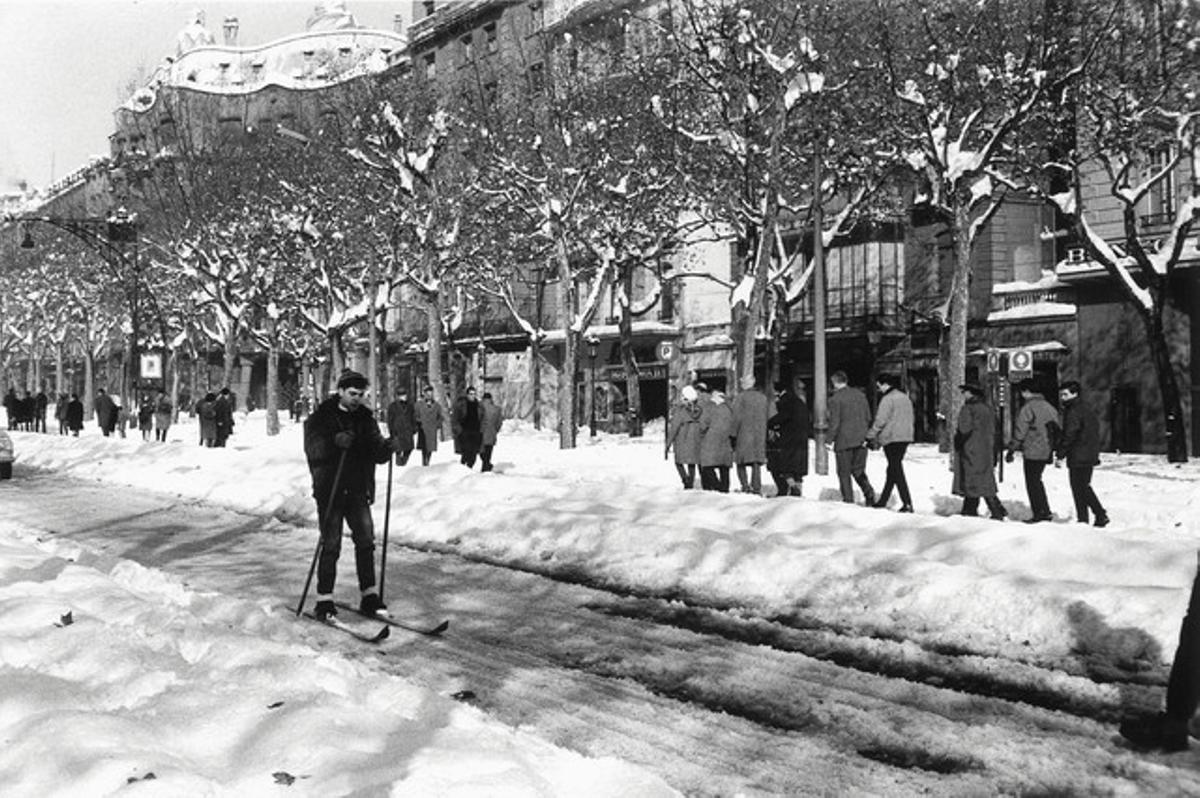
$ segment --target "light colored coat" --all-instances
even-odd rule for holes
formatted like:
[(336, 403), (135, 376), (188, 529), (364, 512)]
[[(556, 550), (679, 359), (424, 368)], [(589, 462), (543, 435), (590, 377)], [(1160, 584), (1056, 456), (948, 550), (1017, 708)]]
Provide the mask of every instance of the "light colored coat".
[(5, 430), (0, 429), (0, 462), (13, 462), (15, 458), (15, 451), (14, 444), (11, 438)]
[(699, 465), (701, 436), (699, 423), (702, 412), (700, 405), (695, 402), (681, 402), (672, 409), (669, 429), (668, 448), (673, 446), (675, 451), (675, 462), (684, 465)]
[(911, 443), (914, 438), (914, 413), (911, 400), (905, 393), (895, 388), (891, 388), (880, 397), (874, 421), (866, 433), (867, 440), (873, 440), (882, 446), (892, 443)]
[(503, 423), (503, 418), (500, 408), (492, 400), (486, 399), (481, 401), (481, 424), (482, 444), (494, 446)]
[(1052, 460), (1056, 435), (1049, 430), (1051, 424), (1061, 430), (1061, 424), (1057, 410), (1040, 394), (1034, 392), (1018, 413), (1010, 449), (1022, 451), (1025, 460), (1047, 462)]
[(443, 422), (443, 415), (441, 407), (435, 400), (431, 404), (423, 399), (417, 403), (415, 410), (417, 423), (425, 443), (425, 448), (429, 451), (436, 451)]
[(765, 394), (756, 388), (742, 391), (730, 405), (734, 421), (732, 436), (736, 439), (734, 455), (735, 462), (742, 464), (766, 462), (766, 436), (769, 402)]
[(699, 423), (701, 435), (700, 462), (701, 467), (714, 466), (731, 466), (733, 462), (733, 448), (730, 440), (733, 428), (733, 413), (725, 402), (711, 401), (703, 405)]

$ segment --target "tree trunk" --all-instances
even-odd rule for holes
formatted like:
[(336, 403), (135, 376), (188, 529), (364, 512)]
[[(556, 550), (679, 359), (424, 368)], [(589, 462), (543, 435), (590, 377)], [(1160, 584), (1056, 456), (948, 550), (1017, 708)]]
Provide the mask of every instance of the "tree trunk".
[(232, 374), (235, 360), (237, 359), (236, 336), (236, 327), (233, 327), (226, 335), (224, 343), (223, 362), (223, 369), (221, 387), (223, 388), (232, 386)]
[[(621, 359), (623, 365), (628, 403), (629, 437), (640, 437), (642, 433), (643, 418), (641, 409), (640, 388), (640, 375), (633, 348), (632, 313), (627, 301), (633, 294), (633, 266), (628, 266), (622, 270), (622, 282), (627, 302), (622, 305), (619, 321), (619, 340)], [(595, 389), (593, 385), (591, 400), (595, 402)]]
[(94, 412), (95, 384), (95, 359), (90, 347), (86, 347), (83, 354), (84, 366), (84, 394), (83, 401), (85, 405), (87, 417), (91, 417)]
[(267, 354), (266, 397), (266, 431), (268, 436), (278, 435), (280, 431), (279, 411), (278, 360), (278, 347), (273, 339), (269, 346)]
[(1181, 396), (1176, 379), (1162, 321), (1162, 291), (1154, 291), (1155, 308), (1149, 313), (1143, 313), (1151, 355), (1162, 399), (1168, 462), (1183, 463), (1188, 461), (1188, 444)]
[(429, 385), (433, 387), (435, 401), (441, 406), (444, 412), (443, 433), (447, 440), (451, 439), (450, 411), (452, 408), (445, 389), (442, 366), (442, 361), (444, 344), (442, 328), (442, 313), (440, 294), (432, 297), (426, 297), (423, 303), (426, 311), (427, 353), (426, 375)]
[(330, 371), (328, 375), (327, 394), (333, 394), (337, 388), (337, 382), (345, 368), (345, 353), (343, 343), (343, 331), (339, 329), (331, 329), (328, 334), (330, 357)]
[(955, 219), (949, 232), (954, 243), (954, 262), (948, 306), (949, 330), (942, 338), (943, 346), (940, 354), (939, 405), (940, 409), (938, 436), (940, 452), (950, 452), (949, 430), (953, 428), (964, 401), (957, 386), (965, 381), (968, 322), (970, 310), (970, 287), (972, 242), (968, 239), (969, 221), (966, 208), (961, 206), (956, 209)]

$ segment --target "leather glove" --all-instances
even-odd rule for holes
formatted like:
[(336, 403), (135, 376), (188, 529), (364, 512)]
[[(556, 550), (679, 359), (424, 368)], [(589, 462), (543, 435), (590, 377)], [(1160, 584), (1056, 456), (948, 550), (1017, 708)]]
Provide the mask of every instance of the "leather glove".
[(334, 442), (337, 447), (341, 449), (348, 449), (353, 445), (355, 438), (354, 432), (350, 431), (340, 431), (334, 435)]
[(1015, 452), (1012, 450), (1008, 450), (1005, 456), (1005, 461), (1008, 463), (1013, 463), (1015, 459)]

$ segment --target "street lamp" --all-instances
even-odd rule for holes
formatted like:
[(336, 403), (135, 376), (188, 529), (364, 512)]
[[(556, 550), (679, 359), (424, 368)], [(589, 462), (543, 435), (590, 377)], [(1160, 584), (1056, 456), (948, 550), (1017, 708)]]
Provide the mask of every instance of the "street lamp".
[[(72, 218), (52, 216), (18, 215), (5, 215), (4, 221), (20, 223), (22, 233), (21, 248), (32, 250), (36, 245), (29, 227), (33, 223), (47, 224), (72, 234), (91, 250), (96, 253), (126, 290), (130, 306), (131, 338), (128, 351), (127, 384), (122, 387), (122, 396), (128, 396), (130, 387), (136, 393), (140, 374), (139, 353), (139, 299), (140, 267), (138, 253), (138, 236), (137, 215), (127, 212), (124, 207), (119, 207), (105, 218)], [(132, 272), (132, 281), (127, 284), (125, 276)], [(132, 255), (125, 247), (132, 243)]]
[(596, 380), (595, 365), (599, 340), (594, 335), (586, 340), (591, 373), (590, 382), (590, 437), (595, 437), (597, 433), (596, 424)]

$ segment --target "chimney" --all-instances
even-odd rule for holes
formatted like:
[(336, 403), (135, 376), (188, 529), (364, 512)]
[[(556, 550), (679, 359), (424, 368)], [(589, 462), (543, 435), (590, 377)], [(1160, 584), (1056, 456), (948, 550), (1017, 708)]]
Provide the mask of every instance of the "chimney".
[(239, 24), (238, 17), (230, 16), (224, 18), (223, 24), (224, 40), (225, 47), (236, 47), (238, 38)]
[(394, 14), (393, 29), (395, 33), (402, 34), (404, 30), (404, 16), (401, 14)]

